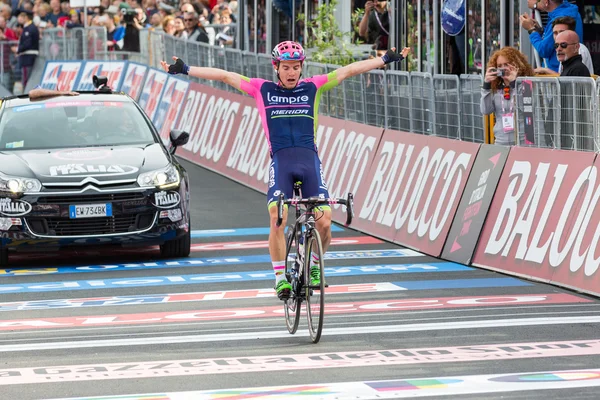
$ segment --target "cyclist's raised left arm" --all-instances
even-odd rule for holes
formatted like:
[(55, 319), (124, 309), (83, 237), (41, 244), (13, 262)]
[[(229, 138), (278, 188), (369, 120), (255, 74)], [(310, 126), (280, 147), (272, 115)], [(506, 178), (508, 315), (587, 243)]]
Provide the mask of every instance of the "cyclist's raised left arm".
[(364, 73), (383, 66), (392, 62), (398, 62), (404, 59), (410, 53), (410, 48), (405, 47), (401, 53), (397, 53), (394, 48), (388, 51), (384, 56), (355, 62), (340, 68), (336, 70), (336, 78), (340, 84), (344, 79)]
[(161, 61), (162, 68), (167, 72), (171, 74), (187, 74), (187, 75), (203, 79), (223, 82), (239, 90), (241, 89), (242, 76), (239, 74), (221, 69), (215, 68), (191, 66), (187, 66), (180, 58), (173, 57), (175, 64), (168, 65), (165, 61)]

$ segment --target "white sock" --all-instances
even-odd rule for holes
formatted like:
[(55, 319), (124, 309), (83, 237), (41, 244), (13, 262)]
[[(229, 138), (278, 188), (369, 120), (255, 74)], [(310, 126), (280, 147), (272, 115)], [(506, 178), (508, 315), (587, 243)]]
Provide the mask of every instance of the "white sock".
[(273, 261), (272, 263), (274, 274), (275, 272), (276, 283), (278, 283), (281, 281), (286, 279), (285, 272), (285, 261)]

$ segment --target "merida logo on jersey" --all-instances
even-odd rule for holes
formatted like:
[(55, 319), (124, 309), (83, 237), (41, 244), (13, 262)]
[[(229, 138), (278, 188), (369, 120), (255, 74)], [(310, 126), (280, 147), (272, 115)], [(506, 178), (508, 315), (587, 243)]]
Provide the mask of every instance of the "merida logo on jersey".
[(308, 114), (309, 110), (308, 109), (292, 110), (272, 110), (271, 112), (271, 116), (278, 115), (297, 115)]
[(293, 104), (305, 103), (309, 101), (309, 96), (306, 95), (294, 97), (292, 96), (278, 96), (272, 95), (269, 91), (267, 94), (267, 101), (270, 103)]

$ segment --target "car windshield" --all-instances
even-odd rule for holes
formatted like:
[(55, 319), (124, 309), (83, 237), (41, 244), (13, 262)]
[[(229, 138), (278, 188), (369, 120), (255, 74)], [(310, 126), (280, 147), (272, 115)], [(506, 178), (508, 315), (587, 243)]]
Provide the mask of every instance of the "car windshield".
[(77, 101), (49, 102), (5, 108), (0, 120), (0, 151), (97, 146), (150, 144), (157, 142), (149, 125), (137, 107), (132, 103), (117, 101)]

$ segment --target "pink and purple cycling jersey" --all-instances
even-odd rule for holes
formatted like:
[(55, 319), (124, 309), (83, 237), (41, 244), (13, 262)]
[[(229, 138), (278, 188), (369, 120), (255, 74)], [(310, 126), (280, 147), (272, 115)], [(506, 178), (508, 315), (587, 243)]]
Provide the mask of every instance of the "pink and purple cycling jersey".
[(322, 93), (338, 85), (336, 72), (334, 71), (326, 75), (319, 75), (300, 80), (297, 86), (293, 89), (286, 89), (274, 82), (262, 79), (242, 77), (241, 90), (255, 99), (269, 145), (271, 155), (284, 148), (295, 147), (309, 148), (317, 151), (315, 139), (317, 126), (319, 104)]

